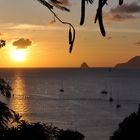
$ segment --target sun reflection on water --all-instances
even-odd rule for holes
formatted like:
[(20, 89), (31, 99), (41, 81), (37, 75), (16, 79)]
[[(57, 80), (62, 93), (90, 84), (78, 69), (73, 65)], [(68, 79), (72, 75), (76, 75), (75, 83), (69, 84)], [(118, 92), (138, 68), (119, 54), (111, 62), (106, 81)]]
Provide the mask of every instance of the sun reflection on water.
[(12, 86), (13, 92), (12, 90), (13, 95), (11, 101), (11, 108), (18, 113), (24, 117), (22, 118), (28, 120), (28, 118), (26, 114), (28, 113), (28, 107), (27, 103), (26, 88), (24, 82), (24, 80), (21, 73), (16, 73), (15, 76), (14, 80), (12, 84)]

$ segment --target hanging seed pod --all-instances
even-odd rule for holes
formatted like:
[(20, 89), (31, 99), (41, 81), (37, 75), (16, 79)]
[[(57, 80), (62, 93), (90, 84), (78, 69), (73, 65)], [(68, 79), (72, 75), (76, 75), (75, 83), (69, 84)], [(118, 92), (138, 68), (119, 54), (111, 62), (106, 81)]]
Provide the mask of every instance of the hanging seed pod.
[(72, 51), (75, 39), (75, 30), (76, 29), (72, 28), (73, 30), (72, 34), (74, 35), (70, 37), (72, 37), (71, 40), (69, 51), (70, 54)]
[(106, 34), (103, 22), (102, 14), (102, 10), (103, 6), (107, 3), (107, 0), (102, 1), (100, 0), (99, 0), (98, 7), (95, 19), (95, 23), (96, 23), (98, 19), (100, 30), (103, 36), (106, 36)]
[(72, 42), (72, 34), (71, 27), (69, 27), (69, 44), (73, 43)]
[(84, 24), (85, 16), (85, 0), (81, 0), (81, 16), (80, 25), (83, 25)]
[(123, 4), (123, 0), (119, 0), (119, 5), (122, 5)]
[(103, 24), (102, 13), (102, 8), (101, 8), (98, 13), (98, 19), (100, 30), (103, 36), (107, 35), (106, 34), (105, 29)]
[(94, 23), (96, 23), (98, 19), (98, 8), (97, 11)]
[(92, 4), (94, 0), (84, 0), (87, 1), (87, 5), (88, 3)]

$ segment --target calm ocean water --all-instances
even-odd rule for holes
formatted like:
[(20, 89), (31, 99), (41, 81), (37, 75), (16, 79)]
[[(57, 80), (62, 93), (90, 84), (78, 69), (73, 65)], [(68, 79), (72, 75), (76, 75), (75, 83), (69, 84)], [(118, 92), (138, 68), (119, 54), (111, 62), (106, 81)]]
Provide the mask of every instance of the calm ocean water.
[[(10, 107), (21, 114), (24, 118), (34, 122), (37, 121), (47, 122), (51, 122), (55, 125), (61, 128), (66, 129), (70, 129), (77, 130), (81, 132), (86, 136), (86, 140), (108, 140), (114, 130), (118, 127), (118, 123), (131, 113), (137, 110), (140, 99), (140, 70), (114, 70), (110, 71), (107, 69), (0, 69), (0, 76), (8, 81), (12, 87), (13, 91), (13, 95), (11, 99), (7, 100), (1, 97)], [(115, 102), (110, 103), (109, 101), (110, 93), (111, 92)], [(106, 89), (109, 93), (106, 95), (101, 94), (102, 89)], [(121, 106), (121, 108), (117, 109), (116, 106), (118, 99)], [(64, 92), (59, 91), (62, 86), (62, 81), (63, 83)]]

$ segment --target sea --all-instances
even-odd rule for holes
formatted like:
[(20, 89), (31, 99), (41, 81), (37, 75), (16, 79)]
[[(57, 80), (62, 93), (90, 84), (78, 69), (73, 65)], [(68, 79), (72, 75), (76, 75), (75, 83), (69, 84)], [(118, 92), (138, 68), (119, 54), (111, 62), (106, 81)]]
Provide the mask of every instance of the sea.
[[(110, 136), (112, 136), (114, 131), (118, 128), (118, 124), (123, 121), (124, 118), (128, 116), (133, 112), (136, 112), (138, 108), (138, 104), (140, 103), (140, 70), (113, 69), (103, 68), (89, 68), (85, 69), (79, 68), (16, 68), (8, 69), (0, 68), (0, 78), (4, 78), (12, 87), (12, 95), (11, 99), (7, 99), (4, 97), (0, 96), (0, 99), (6, 103), (9, 107), (17, 112), (23, 116), (23, 118), (31, 122), (38, 122), (51, 123), (56, 126), (62, 129), (68, 129), (75, 130), (80, 132), (85, 135), (85, 140), (109, 140)], [(108, 101), (111, 96), (114, 99), (113, 102)], [(116, 104), (120, 104), (120, 108), (116, 108)], [(103, 90), (107, 91), (106, 94), (101, 93)], [(60, 91), (62, 89), (65, 91)]]

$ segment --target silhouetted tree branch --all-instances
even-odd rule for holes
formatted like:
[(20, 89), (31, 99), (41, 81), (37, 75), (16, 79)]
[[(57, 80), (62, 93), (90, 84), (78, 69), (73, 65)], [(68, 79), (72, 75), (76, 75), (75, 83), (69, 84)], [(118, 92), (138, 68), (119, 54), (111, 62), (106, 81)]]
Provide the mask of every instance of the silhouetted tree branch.
[[(75, 39), (75, 29), (73, 25), (71, 23), (62, 21), (56, 14), (53, 10), (54, 7), (58, 8), (65, 11), (70, 12), (70, 8), (69, 10), (66, 6), (65, 7), (62, 0), (36, 0), (40, 3), (49, 9), (49, 10), (54, 16), (57, 20), (63, 24), (65, 24), (69, 26), (69, 52), (71, 53), (72, 51)], [(95, 24), (97, 21), (98, 20), (101, 33), (104, 36), (106, 36), (105, 28), (104, 27), (102, 14), (102, 10), (105, 4), (107, 4), (107, 1), (109, 0), (97, 0), (98, 2), (98, 6), (95, 19)], [(81, 14), (80, 25), (83, 25), (84, 24), (85, 16), (85, 11), (86, 1), (87, 3), (88, 4), (93, 4), (95, 0), (81, 0)], [(6, 44), (4, 40), (0, 40), (0, 48), (4, 46), (6, 45), (4, 44)], [(119, 0), (119, 5), (122, 5), (123, 4), (123, 0)]]
[[(53, 10), (53, 8), (54, 6), (62, 10), (64, 10), (68, 12), (71, 11), (66, 7), (65, 7), (61, 1), (62, 0), (48, 0), (50, 1), (42, 0), (36, 0), (39, 2), (49, 9), (50, 11), (58, 20), (59, 21), (63, 24), (65, 24), (69, 25), (69, 46), (70, 44), (69, 52), (71, 53), (73, 48), (75, 37), (75, 29), (71, 23), (65, 22), (60, 19), (55, 13)], [(102, 10), (105, 4), (107, 4), (107, 0), (98, 0), (98, 6), (95, 19), (95, 23), (96, 23), (98, 19), (100, 29), (103, 36), (106, 36), (106, 34), (103, 22), (102, 14)], [(81, 14), (80, 25), (83, 25), (84, 24), (85, 16), (85, 10), (86, 2), (91, 4), (93, 4), (94, 0), (81, 0)], [(123, 0), (119, 0), (119, 4), (121, 5), (123, 4)]]
[(53, 4), (52, 6), (51, 4), (47, 2), (44, 0), (36, 0), (48, 8), (49, 10), (54, 16), (57, 20), (63, 24), (65, 24), (69, 26), (69, 46), (70, 44), (69, 50), (70, 54), (72, 52), (73, 46), (75, 39), (75, 29), (73, 25), (71, 23), (62, 21), (56, 14), (53, 10), (53, 6), (53, 5), (56, 7), (62, 10), (68, 11), (69, 13), (70, 10), (68, 8), (64, 7), (60, 1), (56, 0), (51, 0), (49, 1)]

